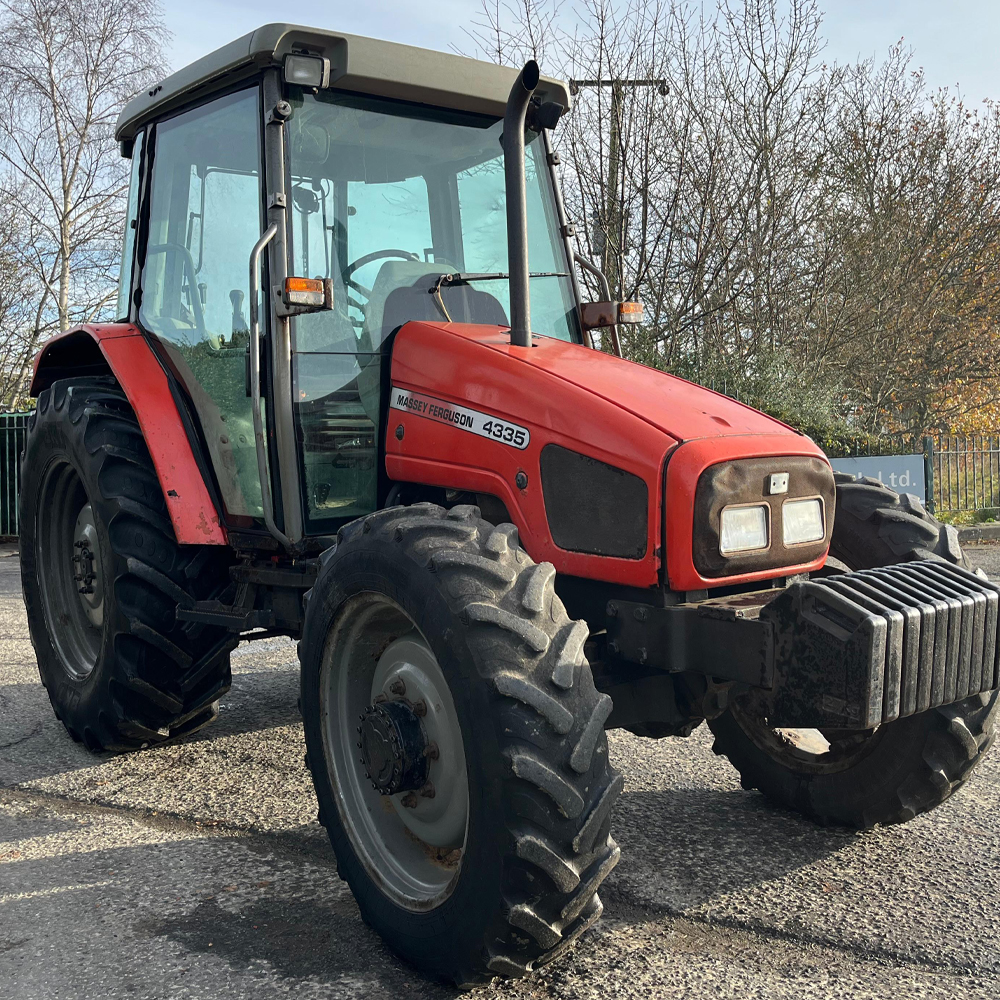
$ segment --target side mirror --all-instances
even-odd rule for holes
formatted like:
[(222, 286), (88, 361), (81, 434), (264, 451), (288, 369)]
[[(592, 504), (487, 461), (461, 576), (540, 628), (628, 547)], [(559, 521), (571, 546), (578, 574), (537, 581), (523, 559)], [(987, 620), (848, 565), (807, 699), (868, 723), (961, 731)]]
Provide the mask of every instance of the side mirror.
[(287, 316), (291, 316), (328, 310), (332, 309), (334, 304), (333, 285), (332, 278), (321, 279), (321, 278), (312, 279), (300, 277), (287, 277), (281, 290), (280, 302), (281, 306), (280, 313)]
[(643, 318), (643, 304), (636, 302), (597, 301), (581, 303), (581, 323), (585, 330), (589, 330), (612, 327), (621, 324), (631, 325), (641, 323)]

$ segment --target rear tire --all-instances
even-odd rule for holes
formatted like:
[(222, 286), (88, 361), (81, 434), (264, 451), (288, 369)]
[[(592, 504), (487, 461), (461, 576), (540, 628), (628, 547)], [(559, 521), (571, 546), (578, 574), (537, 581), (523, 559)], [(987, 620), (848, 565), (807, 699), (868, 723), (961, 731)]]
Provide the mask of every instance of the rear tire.
[[(522, 976), (566, 951), (603, 911), (596, 890), (621, 854), (610, 834), (610, 814), (623, 782), (609, 762), (604, 726), (612, 702), (596, 690), (582, 647), (589, 631), (584, 623), (571, 621), (554, 592), (552, 564), (534, 564), (517, 545), (516, 527), (483, 522), (478, 508), (418, 505), (375, 513), (342, 529), (309, 596), (300, 651), (305, 737), (323, 824), (363, 916), (399, 955), (429, 974), (470, 986), (501, 976)], [(436, 749), (425, 777), (441, 795), (462, 795), (445, 770), (456, 752), (464, 754), (467, 803), (462, 832), (434, 848), (401, 828), (414, 829), (408, 816), (432, 809), (415, 793), (407, 814), (403, 793), (380, 793), (363, 774), (353, 731), (369, 697), (403, 712), (402, 703), (417, 695), (410, 680), (393, 689), (384, 664), (401, 642), (409, 645), (411, 658), (431, 657), (423, 673), (438, 673), (449, 692), (431, 700)], [(427, 857), (446, 867), (436, 874)], [(453, 719), (451, 736), (441, 719)]]
[[(750, 694), (709, 724), (715, 736), (714, 752), (727, 757), (740, 773), (743, 788), (760, 790), (769, 799), (820, 822), (863, 828), (906, 821), (941, 804), (963, 785), (993, 742), (999, 692), (995, 691), (897, 720), (863, 733), (829, 732), (822, 734), (828, 749), (808, 730), (772, 730)], [(934, 519), (915, 496), (895, 493), (876, 480), (837, 474), (837, 508), (830, 554), (851, 571), (922, 559), (943, 561), (969, 568), (955, 529)]]
[(220, 629), (176, 621), (177, 605), (220, 596), (228, 584), (229, 549), (211, 546), (181, 546), (176, 542), (157, 475), (137, 420), (124, 394), (113, 378), (93, 377), (58, 381), (39, 395), (37, 408), (30, 421), (23, 459), (20, 504), (20, 562), (28, 625), (42, 681), (56, 714), (74, 739), (96, 751), (137, 749), (196, 731), (218, 717), (218, 701), (231, 684), (229, 653), (238, 640)]

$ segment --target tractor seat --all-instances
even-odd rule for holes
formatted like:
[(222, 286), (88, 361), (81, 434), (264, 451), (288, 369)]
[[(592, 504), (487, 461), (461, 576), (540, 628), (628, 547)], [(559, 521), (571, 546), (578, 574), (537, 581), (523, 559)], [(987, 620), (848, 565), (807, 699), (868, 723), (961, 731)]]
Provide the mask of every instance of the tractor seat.
[[(410, 320), (446, 321), (435, 299), (429, 292), (441, 274), (456, 273), (457, 269), (443, 262), (398, 261), (392, 260), (383, 264), (377, 275), (367, 307), (361, 343), (372, 345), (366, 349), (374, 350), (398, 327)], [(442, 288), (442, 299), (453, 322), (509, 326), (504, 309), (496, 297), (466, 285)]]

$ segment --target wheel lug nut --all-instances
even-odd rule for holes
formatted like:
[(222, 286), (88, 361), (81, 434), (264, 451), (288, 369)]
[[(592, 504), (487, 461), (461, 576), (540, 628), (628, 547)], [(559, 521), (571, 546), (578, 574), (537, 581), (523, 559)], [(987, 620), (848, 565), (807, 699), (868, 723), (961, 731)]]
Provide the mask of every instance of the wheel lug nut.
[(404, 695), (406, 691), (405, 683), (400, 679), (395, 679), (389, 687), (390, 692), (398, 696)]
[(427, 782), (420, 790), (420, 796), (426, 798), (434, 798), (436, 794), (436, 790), (431, 782)]
[(400, 800), (402, 805), (406, 808), (414, 808), (418, 805), (416, 796), (411, 790)]
[(434, 742), (429, 742), (424, 751), (424, 756), (431, 760), (438, 760), (440, 757), (440, 751), (438, 745)]
[(427, 713), (427, 706), (425, 701), (421, 699), (416, 702), (412, 705), (412, 710), (417, 717), (424, 717)]

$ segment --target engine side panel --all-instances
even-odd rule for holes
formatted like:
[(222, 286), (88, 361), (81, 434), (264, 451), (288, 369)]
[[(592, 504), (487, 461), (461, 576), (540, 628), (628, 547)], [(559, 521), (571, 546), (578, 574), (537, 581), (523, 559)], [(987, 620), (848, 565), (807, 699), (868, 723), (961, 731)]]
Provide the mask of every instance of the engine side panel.
[[(36, 395), (58, 378), (98, 372), (93, 352), (80, 335), (88, 336), (97, 346), (134, 409), (155, 466), (176, 538), (180, 544), (227, 545), (227, 537), (196, 460), (162, 366), (139, 329), (129, 324), (83, 325), (48, 341), (36, 357), (30, 393)], [(74, 371), (74, 359), (80, 362)]]
[[(508, 332), (488, 327), (410, 322), (399, 331), (393, 344), (391, 378), (392, 384), (386, 442), (386, 471), (392, 479), (492, 494), (503, 500), (532, 559), (552, 562), (560, 573), (641, 587), (655, 586), (660, 580), (662, 531), (660, 518), (663, 460), (676, 441), (661, 429), (616, 404), (538, 366), (536, 356), (571, 345), (539, 337), (535, 348), (510, 347)], [(640, 478), (648, 485), (647, 545), (641, 558), (631, 559), (567, 551), (555, 545), (549, 529), (541, 486), (540, 454), (547, 443), (585, 454)], [(510, 443), (473, 433), (456, 408), (465, 408), (506, 422), (512, 427)], [(525, 447), (517, 447), (516, 427), (528, 432)], [(602, 357), (583, 347), (574, 347), (597, 364)], [(518, 483), (519, 473), (527, 478), (522, 488)], [(400, 394), (411, 402), (400, 406)]]

